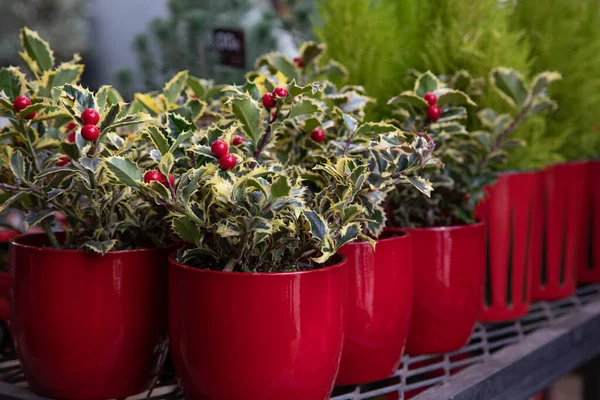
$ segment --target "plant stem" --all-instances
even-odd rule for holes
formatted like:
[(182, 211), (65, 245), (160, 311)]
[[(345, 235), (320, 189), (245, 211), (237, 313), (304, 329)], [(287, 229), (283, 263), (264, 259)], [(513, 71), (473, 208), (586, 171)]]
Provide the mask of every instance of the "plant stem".
[(265, 132), (256, 148), (254, 155), (255, 160), (250, 165), (250, 169), (254, 169), (262, 152), (266, 146), (270, 139), (271, 135), (272, 125), (276, 120), (280, 110), (280, 107), (278, 106), (275, 111), (274, 116), (269, 115), (268, 121), (268, 125)]
[(19, 187), (6, 184), (2, 183), (0, 183), (0, 189), (6, 190), (9, 191), (26, 191), (26, 189), (24, 188)]
[(240, 241), (238, 249), (234, 257), (231, 258), (228, 262), (223, 269), (224, 272), (231, 272), (234, 270), (235, 266), (241, 259), (248, 241), (249, 237), (249, 233), (247, 231), (242, 237)]
[(51, 246), (55, 249), (59, 249), (60, 245), (54, 232), (53, 232), (50, 220), (46, 218), (46, 219), (43, 220), (41, 224), (50, 242)]
[(40, 172), (41, 170), (39, 163), (39, 161), (37, 157), (31, 141), (28, 134), (28, 129), (26, 128), (24, 123), (22, 119), (19, 120), (20, 128), (21, 128), (27, 143), (30, 152), (33, 159), (34, 165), (36, 172)]
[[(521, 121), (525, 115), (529, 110), (533, 104), (533, 96), (525, 106), (521, 109), (517, 115), (506, 129), (499, 137), (499, 138), (494, 144), (491, 149), (490, 153), (497, 150), (501, 147), (503, 142), (518, 126)], [(483, 166), (485, 162), (485, 158), (478, 163), (477, 170), (480, 170)]]

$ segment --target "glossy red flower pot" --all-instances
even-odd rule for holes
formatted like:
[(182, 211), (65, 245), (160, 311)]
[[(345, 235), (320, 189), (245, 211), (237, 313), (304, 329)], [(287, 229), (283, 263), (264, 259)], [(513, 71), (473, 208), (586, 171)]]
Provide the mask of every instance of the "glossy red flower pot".
[(588, 181), (588, 162), (574, 162), (550, 166), (543, 173), (543, 191), (542, 200), (539, 204), (543, 212), (541, 262), (534, 268), (531, 287), (532, 300), (554, 300), (571, 296), (575, 293), (577, 279), (576, 275), (580, 266), (585, 266), (588, 248), (589, 191), (587, 187)]
[(11, 326), (17, 353), (30, 387), (33, 391), (47, 397), (72, 400), (103, 399), (126, 397), (149, 389), (161, 368), (168, 347), (167, 330), (167, 257), (172, 248), (131, 250), (110, 252), (103, 256), (75, 250), (56, 250), (49, 247), (45, 234), (27, 234), (13, 239), (11, 244), (10, 266), (12, 299), (11, 308)]
[(588, 163), (588, 185), (587, 183), (588, 196), (587, 242), (586, 263), (580, 266), (578, 272), (578, 281), (588, 283), (596, 283), (600, 282), (600, 160), (595, 160)]
[(345, 325), (346, 263), (345, 259), (332, 266), (309, 271), (282, 273), (255, 273), (211, 271), (177, 264), (172, 257), (169, 261), (169, 326), (171, 353), (178, 378), (187, 400), (324, 400), (329, 398), (339, 366)]
[(484, 322), (506, 321), (517, 319), (527, 314), (531, 302), (530, 287), (532, 270), (540, 258), (541, 228), (542, 215), (540, 205), (541, 175), (537, 170), (527, 172), (501, 173), (496, 183), (487, 189), (487, 195), (477, 208), (477, 217), (486, 222), (486, 264), (483, 302), (478, 319)]
[(485, 267), (485, 227), (483, 221), (475, 224), (446, 227), (407, 229), (411, 234), (414, 271), (414, 304), (406, 348), (406, 352), (411, 355), (446, 353), (457, 350), (467, 344), (476, 322), (481, 300)]
[(383, 237), (377, 240), (375, 250), (369, 243), (357, 241), (344, 245), (339, 251), (348, 259), (348, 296), (346, 333), (339, 373), (335, 385), (344, 385), (366, 383), (383, 379), (393, 374), (399, 366), (408, 333), (413, 303), (413, 283), (411, 237), (405, 231), (392, 230), (384, 233)]
[(10, 304), (10, 277), (8, 272), (9, 266), (9, 243), (12, 238), (20, 234), (18, 231), (5, 229), (0, 229), (0, 319), (9, 324)]

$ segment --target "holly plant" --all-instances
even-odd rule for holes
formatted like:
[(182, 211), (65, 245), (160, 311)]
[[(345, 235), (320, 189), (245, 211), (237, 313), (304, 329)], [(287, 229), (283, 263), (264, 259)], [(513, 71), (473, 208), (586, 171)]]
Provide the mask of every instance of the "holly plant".
[(547, 96), (547, 90), (553, 81), (561, 78), (556, 72), (547, 72), (537, 75), (528, 84), (518, 72), (507, 68), (496, 68), (490, 72), (490, 81), (495, 91), (513, 111), (509, 113), (501, 113), (488, 108), (480, 110), (466, 93), (480, 93), (485, 80), (473, 78), (465, 71), (459, 71), (445, 83), (429, 72), (419, 75), (412, 91), (405, 91), (387, 102), (395, 107), (394, 112), (397, 118), (395, 124), (408, 131), (419, 132), (433, 139), (436, 148), (434, 155), (442, 161), (444, 168), (433, 165), (425, 169), (423, 175), (428, 178), (435, 190), (430, 198), (424, 197), (404, 186), (389, 197), (388, 211), (392, 216), (392, 225), (404, 227), (423, 227), (448, 226), (475, 222), (475, 209), (485, 194), (485, 187), (496, 182), (498, 168), (507, 160), (507, 149), (526, 145), (522, 140), (511, 138), (511, 133), (520, 125), (535, 115), (555, 110), (558, 105)]
[[(104, 163), (107, 158), (126, 154), (142, 163), (148, 158), (147, 147), (126, 129), (138, 129), (153, 121), (149, 115), (132, 111), (113, 88), (104, 86), (95, 94), (77, 84), (84, 67), (76, 56), (72, 61), (56, 65), (52, 51), (47, 43), (36, 33), (25, 28), (20, 35), (24, 51), (20, 53), (30, 73), (29, 79), (16, 67), (3, 68), (0, 72), (0, 114), (10, 122), (0, 135), (1, 212), (9, 207), (18, 208), (26, 212), (25, 224), (28, 228), (40, 224), (46, 232), (52, 247), (89, 250), (101, 253), (117, 249), (126, 249), (160, 244), (165, 234), (159, 220), (163, 210), (145, 201), (129, 188), (112, 185)], [(52, 230), (52, 221), (56, 213), (61, 213), (67, 221), (66, 238), (62, 244)]]
[[(217, 107), (218, 118), (205, 127), (206, 112), (194, 112), (185, 96), (189, 89), (183, 83), (177, 87), (178, 97), (157, 113), (160, 125), (147, 127), (145, 133), (156, 146), (150, 153), (155, 162), (154, 168), (146, 169), (129, 157), (113, 157), (106, 163), (116, 179), (168, 209), (172, 228), (189, 246), (178, 254), (177, 260), (188, 265), (227, 271), (250, 271), (269, 272), (313, 269), (326, 264), (341, 246), (356, 239), (373, 240), (384, 227), (383, 199), (396, 184), (415, 183), (425, 192), (429, 192), (428, 182), (409, 174), (432, 161), (433, 143), (418, 135), (405, 134), (392, 124), (360, 122), (369, 99), (360, 88), (347, 87), (339, 90), (330, 82), (318, 81), (301, 86), (271, 65), (264, 65), (260, 70), (250, 73), (246, 85), (223, 87)], [(274, 53), (267, 56), (271, 60), (280, 58)], [(180, 79), (189, 86), (191, 81)]]

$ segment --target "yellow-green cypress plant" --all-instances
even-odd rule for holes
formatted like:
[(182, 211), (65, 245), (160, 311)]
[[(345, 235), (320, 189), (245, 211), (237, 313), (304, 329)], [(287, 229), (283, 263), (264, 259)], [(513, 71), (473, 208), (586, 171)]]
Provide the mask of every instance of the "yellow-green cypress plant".
[[(345, 65), (349, 72), (349, 83), (362, 85), (378, 102), (373, 113), (379, 117), (387, 112), (386, 102), (390, 97), (402, 91), (411, 89), (413, 80), (406, 78), (415, 71), (431, 71), (437, 75), (451, 75), (460, 70), (467, 70), (474, 76), (489, 79), (490, 70), (498, 66), (509, 67), (521, 72), (525, 78), (531, 77), (530, 47), (528, 40), (521, 31), (511, 29), (508, 18), (512, 12), (510, 5), (494, 0), (479, 0), (475, 2), (466, 2), (462, 0), (383, 0), (375, 1), (353, 0), (323, 0), (318, 5), (319, 17), (315, 29), (319, 38), (328, 45), (328, 55)], [(527, 141), (528, 147), (511, 152), (511, 161), (505, 168), (522, 170), (536, 168), (561, 159), (555, 152), (561, 143), (562, 136), (553, 137), (550, 141), (545, 134), (545, 120), (541, 117), (534, 117), (515, 132), (513, 136)], [(487, 89), (481, 96), (473, 98), (480, 107), (497, 109), (503, 112), (511, 112), (492, 89)]]
[(550, 94), (559, 104), (559, 110), (549, 118), (546, 129), (548, 140), (560, 141), (561, 137), (568, 136), (568, 140), (561, 146), (560, 153), (568, 159), (577, 159), (600, 156), (600, 69), (600, 2), (596, 0), (519, 0), (514, 2), (510, 19), (513, 29), (525, 32), (527, 41), (531, 42), (531, 54), (533, 72), (538, 72), (550, 69), (560, 72), (564, 78), (553, 86)]

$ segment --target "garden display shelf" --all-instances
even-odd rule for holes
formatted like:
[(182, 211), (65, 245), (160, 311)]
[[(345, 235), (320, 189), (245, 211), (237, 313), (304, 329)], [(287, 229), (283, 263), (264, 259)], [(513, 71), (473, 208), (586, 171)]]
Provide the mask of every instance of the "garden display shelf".
[[(458, 351), (440, 355), (404, 356), (400, 367), (394, 376), (382, 381), (366, 385), (335, 388), (330, 400), (348, 400), (371, 399), (385, 400), (409, 398), (417, 400), (442, 399), (493, 399), (497, 398), (524, 399), (549, 386), (552, 382), (600, 354), (600, 285), (588, 285), (578, 289), (575, 296), (557, 301), (533, 303), (529, 314), (516, 322), (477, 325), (469, 344)], [(12, 351), (6, 351), (0, 359), (0, 399), (43, 400), (29, 391), (18, 361)], [(183, 394), (178, 390), (173, 376), (165, 375), (152, 391), (128, 398), (128, 400), (138, 399), (167, 400), (183, 399)]]

